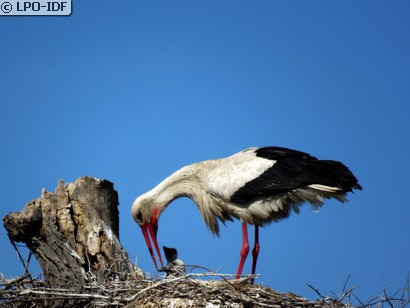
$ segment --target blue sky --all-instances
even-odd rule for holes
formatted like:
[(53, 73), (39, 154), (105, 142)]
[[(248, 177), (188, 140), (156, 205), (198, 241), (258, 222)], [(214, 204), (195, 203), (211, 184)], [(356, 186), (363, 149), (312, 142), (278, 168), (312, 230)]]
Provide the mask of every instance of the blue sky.
[[(69, 182), (86, 175), (112, 180), (119, 194), (120, 208), (120, 240), (132, 259), (137, 258), (139, 267), (148, 272), (155, 272), (141, 233), (130, 214), (130, 207), (137, 196), (152, 188), (171, 173), (185, 165), (202, 160), (223, 157), (252, 146), (278, 145), (302, 150), (320, 158), (340, 160), (354, 172), (364, 189), (349, 196), (350, 203), (329, 202), (316, 214), (306, 205), (300, 214), (262, 229), (260, 233), (261, 249), (257, 272), (261, 274), (258, 282), (283, 292), (293, 292), (315, 300), (316, 295), (306, 284), (311, 284), (325, 294), (340, 293), (349, 274), (348, 287), (358, 286), (354, 293), (363, 301), (382, 293), (384, 288), (393, 293), (404, 286), (410, 267), (408, 186), (410, 182), (410, 103), (410, 5), (408, 1), (222, 1), (73, 1), (73, 14), (68, 17), (0, 17), (0, 98), (1, 102), (0, 123), (0, 186), (2, 198), (0, 216), (22, 209), (27, 202), (40, 196), (42, 187), (53, 192), (60, 177)], [(220, 273), (236, 273), (241, 242), (241, 223), (229, 223), (221, 229), (221, 238), (214, 238), (204, 225), (194, 204), (188, 198), (174, 201), (161, 217), (158, 238), (160, 245), (176, 247), (184, 263), (204, 266)], [(22, 274), (23, 269), (7, 239), (5, 230), (0, 227), (0, 272), (12, 276)], [(250, 273), (249, 259), (243, 273)], [(39, 267), (33, 264), (32, 271), (39, 272)]]

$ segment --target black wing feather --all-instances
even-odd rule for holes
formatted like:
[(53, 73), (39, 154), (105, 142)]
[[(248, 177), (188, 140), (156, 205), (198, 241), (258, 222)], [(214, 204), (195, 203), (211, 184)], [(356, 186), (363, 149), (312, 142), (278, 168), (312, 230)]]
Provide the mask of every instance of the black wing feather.
[(306, 159), (317, 160), (317, 158), (307, 153), (296, 150), (286, 148), (282, 147), (268, 146), (270, 147), (264, 147), (256, 149), (255, 154), (256, 152), (256, 156), (266, 158), (272, 160), (278, 160), (284, 158), (289, 158), (291, 157), (301, 159)]
[(318, 184), (340, 188), (343, 193), (351, 191), (354, 189), (362, 189), (355, 177), (348, 168), (338, 161), (328, 160), (320, 160), (306, 153), (281, 147), (265, 147), (255, 150), (256, 156), (277, 161), (274, 165), (259, 176), (253, 180), (247, 183), (232, 195), (231, 200), (232, 202), (244, 204), (254, 201), (259, 198), (269, 195), (276, 195), (313, 184)]

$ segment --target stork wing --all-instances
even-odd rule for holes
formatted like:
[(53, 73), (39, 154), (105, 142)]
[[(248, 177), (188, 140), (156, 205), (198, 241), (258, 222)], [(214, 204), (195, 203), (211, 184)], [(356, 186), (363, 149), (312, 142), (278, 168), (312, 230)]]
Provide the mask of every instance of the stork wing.
[(274, 161), (273, 165), (258, 176), (247, 182), (234, 193), (231, 197), (231, 202), (243, 204), (252, 202), (265, 196), (269, 196), (279, 194), (303, 187), (313, 185), (332, 188), (344, 193), (350, 191), (354, 188), (361, 189), (355, 177), (348, 168), (338, 161), (326, 160), (320, 160), (306, 153), (285, 148), (275, 147), (263, 147), (255, 150), (256, 157)]

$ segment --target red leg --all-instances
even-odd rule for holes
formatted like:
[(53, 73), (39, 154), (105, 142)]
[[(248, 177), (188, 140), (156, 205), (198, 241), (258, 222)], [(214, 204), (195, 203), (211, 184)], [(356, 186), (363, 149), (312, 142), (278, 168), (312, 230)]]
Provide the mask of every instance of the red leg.
[(239, 279), (241, 275), (244, 264), (245, 261), (248, 254), (249, 250), (248, 236), (247, 227), (246, 223), (242, 223), (242, 247), (240, 253), (240, 261), (237, 272), (236, 279)]
[[(259, 241), (259, 226), (257, 225), (255, 225), (255, 242), (254, 247), (252, 251), (253, 262), (252, 263), (252, 275), (254, 275), (256, 270), (256, 265), (259, 252), (260, 248)], [(252, 285), (254, 282), (254, 278), (252, 278), (251, 281)]]

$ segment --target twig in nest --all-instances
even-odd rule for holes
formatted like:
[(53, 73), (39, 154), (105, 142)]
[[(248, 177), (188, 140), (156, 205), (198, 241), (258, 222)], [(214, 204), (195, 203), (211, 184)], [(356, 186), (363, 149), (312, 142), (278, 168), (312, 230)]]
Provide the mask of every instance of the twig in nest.
[[(28, 277), (32, 278), (31, 277), (29, 273), (25, 273), (24, 275), (17, 278), (11, 280), (4, 284), (1, 284), (1, 287), (4, 287), (4, 290), (8, 290), (9, 289), (13, 286), (17, 285), (21, 282), (25, 280), (24, 279)], [(33, 282), (31, 278), (31, 282), (33, 285)]]
[(325, 299), (327, 298), (321, 294), (318, 289), (313, 287), (312, 285), (308, 284), (306, 285), (309, 287), (318, 294), (320, 298)]
[(353, 287), (349, 289), (346, 291), (345, 292), (343, 288), (344, 293), (342, 294), (338, 300), (338, 302), (340, 302), (341, 303), (346, 296), (349, 296), (349, 305), (350, 303), (350, 295), (352, 295), (352, 291), (356, 289), (358, 287), (356, 286), (354, 287)]
[(391, 308), (392, 308), (394, 307), (392, 303), (390, 301), (388, 296), (386, 292), (386, 289), (384, 289), (383, 292), (384, 296), (384, 300), (388, 303)]
[(11, 239), (9, 233), (8, 236), (10, 242), (17, 254), (19, 260), (22, 264), (24, 268), (24, 272), (23, 276), (29, 277), (32, 284), (34, 286), (31, 274), (29, 273), (28, 269), (31, 258), (32, 252), (30, 251), (28, 258), (27, 263), (25, 263), (14, 241)]

